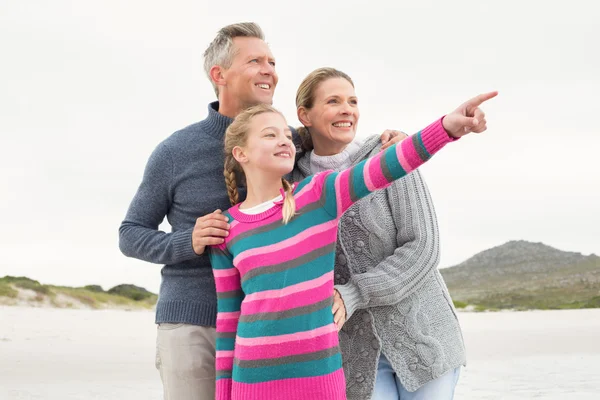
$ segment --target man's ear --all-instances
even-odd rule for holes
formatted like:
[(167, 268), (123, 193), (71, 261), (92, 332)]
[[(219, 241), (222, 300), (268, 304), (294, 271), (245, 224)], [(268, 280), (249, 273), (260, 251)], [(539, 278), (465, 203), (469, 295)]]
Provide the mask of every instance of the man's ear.
[(213, 83), (217, 86), (224, 86), (226, 85), (226, 81), (224, 75), (224, 68), (218, 65), (213, 65), (209, 71), (209, 75)]
[(297, 115), (300, 122), (306, 127), (311, 127), (312, 125), (310, 118), (308, 114), (308, 110), (304, 107), (302, 106), (297, 109)]
[(232, 151), (232, 155), (236, 161), (240, 164), (243, 164), (247, 162), (248, 158), (243, 149), (239, 146), (235, 146)]

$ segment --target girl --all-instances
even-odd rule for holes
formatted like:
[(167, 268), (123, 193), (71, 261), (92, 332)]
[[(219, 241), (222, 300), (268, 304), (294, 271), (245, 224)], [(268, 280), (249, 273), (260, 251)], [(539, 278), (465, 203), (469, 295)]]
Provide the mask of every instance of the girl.
[[(216, 359), (216, 400), (277, 400), (346, 400), (345, 385), (337, 329), (331, 309), (333, 298), (333, 270), (338, 221), (345, 210), (361, 198), (375, 190), (384, 188), (421, 165), (446, 144), (470, 132), (481, 132), (486, 129), (485, 120), (475, 118), (479, 105), (497, 94), (493, 92), (472, 99), (451, 113), (409, 138), (369, 159), (339, 173), (328, 171), (307, 177), (296, 185), (291, 185), (281, 177), (291, 172), (294, 166), (295, 152), (290, 131), (284, 117), (275, 109), (266, 105), (255, 106), (239, 114), (227, 130), (225, 140), (225, 177), (233, 207), (225, 213), (230, 222), (229, 234), (221, 245), (211, 247), (211, 262), (216, 283), (218, 301)], [(236, 171), (246, 177), (247, 200), (237, 205)], [(352, 121), (345, 121), (337, 126), (342, 129), (352, 127)]]

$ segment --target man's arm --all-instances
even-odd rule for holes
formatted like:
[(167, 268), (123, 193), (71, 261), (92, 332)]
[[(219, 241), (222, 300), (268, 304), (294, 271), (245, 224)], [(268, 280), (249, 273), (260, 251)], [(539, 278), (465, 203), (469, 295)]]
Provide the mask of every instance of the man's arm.
[(124, 255), (159, 264), (173, 264), (192, 259), (197, 256), (192, 247), (192, 236), (193, 228), (171, 233), (159, 231), (158, 228), (171, 207), (172, 201), (173, 160), (166, 145), (160, 144), (151, 155), (146, 166), (142, 181), (130, 205), (126, 216), (119, 229), (119, 247)]

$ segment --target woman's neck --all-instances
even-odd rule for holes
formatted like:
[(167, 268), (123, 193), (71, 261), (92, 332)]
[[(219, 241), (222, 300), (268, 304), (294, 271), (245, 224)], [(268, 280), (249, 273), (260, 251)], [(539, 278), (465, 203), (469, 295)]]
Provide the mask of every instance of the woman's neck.
[(327, 170), (334, 170), (339, 171), (351, 167), (353, 163), (353, 158), (360, 149), (360, 142), (356, 140), (345, 146), (338, 153), (326, 155), (322, 155), (323, 153), (327, 153), (317, 146), (315, 146), (310, 158), (310, 163), (311, 173), (321, 172)]

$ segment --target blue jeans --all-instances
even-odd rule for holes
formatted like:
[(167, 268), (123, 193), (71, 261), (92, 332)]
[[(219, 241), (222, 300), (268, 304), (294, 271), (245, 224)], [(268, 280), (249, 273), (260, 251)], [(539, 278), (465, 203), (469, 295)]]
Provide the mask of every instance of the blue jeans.
[(453, 400), (454, 392), (460, 373), (460, 367), (455, 369), (436, 379), (427, 383), (414, 392), (408, 392), (402, 385), (395, 373), (386, 357), (381, 353), (379, 361), (374, 391), (371, 400)]

